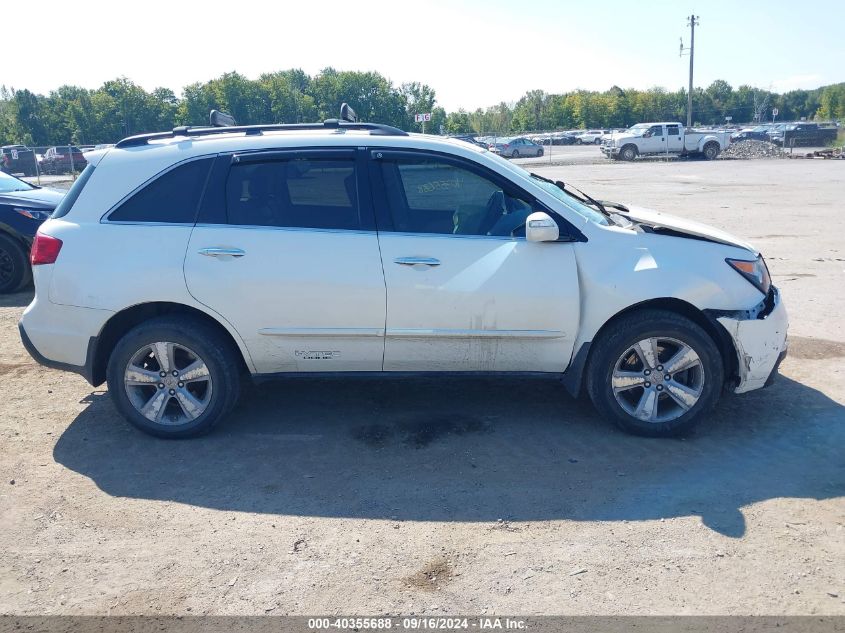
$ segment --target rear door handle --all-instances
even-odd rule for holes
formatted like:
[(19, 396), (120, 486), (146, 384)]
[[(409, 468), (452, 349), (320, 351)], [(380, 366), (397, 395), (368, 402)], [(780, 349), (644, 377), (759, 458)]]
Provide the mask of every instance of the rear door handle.
[(199, 254), (212, 257), (232, 257), (236, 258), (243, 257), (246, 253), (243, 249), (235, 248), (207, 247), (209, 248), (203, 248), (198, 251)]
[(414, 266), (412, 265), (439, 266), (441, 263), (438, 259), (429, 257), (400, 257), (394, 260), (395, 264)]

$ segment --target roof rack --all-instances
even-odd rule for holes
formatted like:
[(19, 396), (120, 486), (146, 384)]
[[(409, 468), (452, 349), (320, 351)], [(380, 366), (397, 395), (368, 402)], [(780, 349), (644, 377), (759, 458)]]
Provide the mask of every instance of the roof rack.
[(213, 110), (209, 119), (217, 126), (209, 127), (194, 127), (186, 126), (174, 127), (172, 131), (137, 135), (126, 138), (118, 142), (114, 147), (122, 148), (145, 145), (154, 140), (173, 138), (181, 136), (190, 137), (199, 137), (237, 132), (243, 132), (247, 135), (262, 135), (265, 131), (318, 130), (354, 130), (369, 131), (370, 135), (393, 136), (408, 136), (407, 132), (392, 126), (374, 123), (358, 122), (354, 111), (345, 102), (341, 108), (341, 119), (328, 119), (321, 123), (271, 124), (247, 125), (226, 125), (230, 119), (233, 124), (235, 120), (229, 115)]

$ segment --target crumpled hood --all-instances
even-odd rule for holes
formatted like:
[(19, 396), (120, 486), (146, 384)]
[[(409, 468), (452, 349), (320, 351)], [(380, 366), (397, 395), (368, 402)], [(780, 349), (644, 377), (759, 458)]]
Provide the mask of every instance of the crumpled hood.
[(626, 205), (629, 211), (628, 213), (620, 213), (620, 215), (634, 221), (641, 222), (654, 227), (662, 227), (697, 237), (705, 238), (716, 242), (749, 250), (756, 255), (759, 251), (750, 244), (726, 232), (708, 225), (672, 215), (666, 214), (647, 208)]

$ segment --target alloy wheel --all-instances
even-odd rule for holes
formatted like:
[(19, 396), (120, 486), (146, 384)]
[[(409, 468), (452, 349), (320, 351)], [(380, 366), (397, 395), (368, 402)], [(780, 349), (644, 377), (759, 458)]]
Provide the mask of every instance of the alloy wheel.
[(133, 354), (124, 371), (124, 386), (130, 402), (139, 413), (152, 422), (164, 425), (178, 425), (191, 422), (204, 413), (210, 404), (212, 393), (212, 379), (207, 365), (193, 350), (173, 342), (160, 341), (146, 345)]
[(692, 408), (700, 400), (704, 388), (705, 376), (702, 361), (694, 349), (682, 341), (672, 338), (652, 337), (639, 341), (625, 350), (614, 365), (611, 381), (613, 394), (619, 406), (631, 416), (650, 423), (661, 423), (679, 418)]

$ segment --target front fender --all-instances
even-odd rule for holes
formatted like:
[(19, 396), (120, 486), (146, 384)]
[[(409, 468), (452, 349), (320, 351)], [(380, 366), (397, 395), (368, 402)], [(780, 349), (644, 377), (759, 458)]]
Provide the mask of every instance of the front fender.
[(601, 327), (616, 315), (636, 305), (659, 299), (678, 299), (700, 310), (748, 310), (760, 302), (760, 292), (725, 263), (725, 258), (746, 258), (750, 257), (748, 249), (694, 238), (636, 232), (618, 227), (596, 227), (596, 231), (590, 231), (589, 241), (575, 245), (581, 301), (581, 320), (575, 348), (592, 341)]

